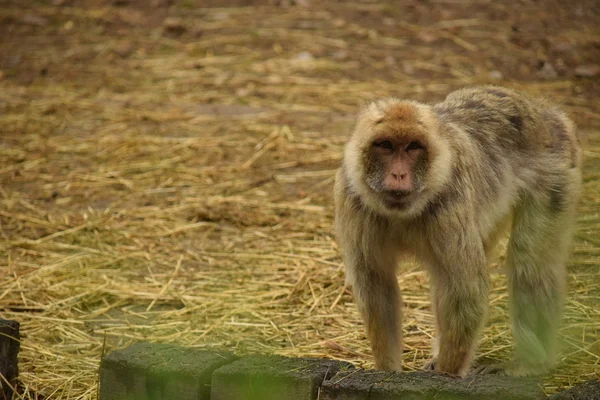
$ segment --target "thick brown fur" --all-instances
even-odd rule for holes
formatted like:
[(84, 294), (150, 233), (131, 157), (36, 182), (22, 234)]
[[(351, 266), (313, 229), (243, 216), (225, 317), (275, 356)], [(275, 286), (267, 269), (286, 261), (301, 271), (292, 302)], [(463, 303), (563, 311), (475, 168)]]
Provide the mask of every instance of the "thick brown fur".
[(512, 226), (507, 255), (507, 272), (513, 333), (516, 343), (515, 360), (506, 366), (505, 372), (514, 375), (543, 374), (554, 362), (556, 336), (565, 292), (565, 266), (577, 202), (580, 190), (582, 154), (573, 123), (555, 106), (500, 87), (486, 86), (464, 89), (451, 93), (442, 103), (431, 105), (396, 99), (386, 99), (372, 103), (363, 109), (345, 149), (343, 163), (335, 182), (336, 236), (343, 251), (348, 283), (352, 285), (355, 298), (366, 325), (377, 368), (387, 370), (402, 370), (402, 303), (395, 272), (402, 257), (416, 257), (430, 272), (432, 303), (436, 318), (436, 336), (431, 370), (463, 376), (468, 372), (486, 313), (489, 284), (486, 260), (507, 226)]

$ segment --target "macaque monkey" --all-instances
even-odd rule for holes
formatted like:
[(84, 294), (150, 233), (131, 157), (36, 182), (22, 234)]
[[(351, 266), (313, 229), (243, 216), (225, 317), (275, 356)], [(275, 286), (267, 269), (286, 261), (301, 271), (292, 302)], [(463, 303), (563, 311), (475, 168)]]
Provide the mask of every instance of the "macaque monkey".
[(493, 371), (518, 376), (539, 374), (551, 367), (554, 360), (555, 341), (565, 293), (565, 266), (581, 181), (582, 152), (571, 120), (555, 106), (500, 87), (486, 86), (459, 90), (450, 94), (443, 102), (432, 105), (407, 100), (387, 99), (374, 102), (363, 109), (345, 149), (342, 165), (335, 178), (335, 229), (346, 266), (346, 275), (364, 321), (378, 369), (400, 371), (402, 358), (402, 307), (396, 272), (399, 261), (406, 256), (414, 257), (429, 271), (436, 332), (430, 370), (464, 377), (469, 369), (486, 314), (489, 286), (486, 260), (500, 237), (511, 226), (507, 255), (507, 269), (512, 328), (516, 344), (514, 360)]

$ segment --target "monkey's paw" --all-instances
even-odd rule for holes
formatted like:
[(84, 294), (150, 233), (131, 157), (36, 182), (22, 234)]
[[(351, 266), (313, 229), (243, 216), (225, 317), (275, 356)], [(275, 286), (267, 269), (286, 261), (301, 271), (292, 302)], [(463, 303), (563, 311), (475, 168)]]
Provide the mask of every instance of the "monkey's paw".
[(427, 362), (423, 367), (423, 369), (424, 371), (435, 372), (436, 368), (435, 369), (437, 359), (434, 358)]
[(452, 378), (460, 378), (461, 376), (462, 375), (454, 374), (438, 370), (436, 367), (437, 359), (433, 359), (429, 361), (423, 366), (423, 370), (429, 372), (434, 372), (440, 375)]

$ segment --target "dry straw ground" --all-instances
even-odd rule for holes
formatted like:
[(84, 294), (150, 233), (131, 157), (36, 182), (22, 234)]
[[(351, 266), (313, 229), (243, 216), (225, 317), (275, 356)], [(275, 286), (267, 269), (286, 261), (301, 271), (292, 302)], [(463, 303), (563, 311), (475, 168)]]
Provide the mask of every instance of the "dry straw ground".
[[(593, 0), (531, 2), (455, 1), (350, 2), (282, 1), (277, 2), (88, 0), (3, 1), (0, 13), (0, 318), (20, 320), (23, 338), (20, 359), (23, 398), (95, 399), (98, 367), (103, 352), (140, 340), (175, 343), (208, 349), (225, 347), (239, 354), (262, 353), (335, 358), (371, 368), (372, 359), (351, 294), (343, 288), (343, 266), (332, 235), (331, 182), (356, 110), (368, 99), (390, 95), (435, 102), (457, 87), (480, 83), (503, 84), (553, 99), (570, 112), (586, 139), (585, 187), (569, 269), (569, 296), (561, 335), (562, 349), (557, 369), (543, 383), (549, 393), (600, 374), (600, 107), (597, 63), (600, 58), (599, 9)], [(411, 264), (399, 276), (405, 299), (406, 370), (419, 369), (428, 357), (432, 327), (426, 275)], [(500, 266), (494, 265), (490, 315), (478, 353), (488, 359), (505, 359), (510, 355), (511, 337), (507, 322), (505, 283)]]

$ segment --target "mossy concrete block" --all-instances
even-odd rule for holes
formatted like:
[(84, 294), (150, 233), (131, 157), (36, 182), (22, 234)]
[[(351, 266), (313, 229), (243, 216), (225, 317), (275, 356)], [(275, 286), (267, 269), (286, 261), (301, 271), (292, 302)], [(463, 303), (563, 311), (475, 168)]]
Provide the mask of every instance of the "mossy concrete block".
[(320, 399), (326, 400), (449, 400), (501, 399), (506, 400), (537, 400), (547, 398), (535, 380), (494, 375), (478, 375), (460, 379), (428, 372), (401, 373), (363, 370), (341, 371), (323, 384)]
[(211, 391), (211, 400), (317, 400), (321, 384), (341, 369), (350, 368), (350, 364), (330, 360), (306, 358), (289, 358), (278, 356), (248, 356), (214, 370)]
[(553, 395), (548, 400), (600, 400), (600, 380), (595, 379), (576, 385), (569, 389)]
[(214, 370), (235, 359), (234, 355), (224, 352), (212, 352), (166, 344), (136, 343), (122, 350), (118, 350), (110, 353), (102, 360), (100, 374), (100, 400), (199, 400), (210, 399), (211, 376)]
[(18, 370), (18, 355), (20, 348), (20, 342), (19, 323), (15, 321), (0, 319), (0, 376), (0, 398), (8, 400), (12, 399), (13, 395), (13, 388), (17, 388)]

